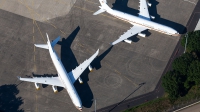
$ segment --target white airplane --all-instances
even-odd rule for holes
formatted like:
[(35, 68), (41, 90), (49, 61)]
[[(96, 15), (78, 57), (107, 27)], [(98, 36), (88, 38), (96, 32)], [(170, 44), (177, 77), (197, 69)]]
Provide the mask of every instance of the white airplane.
[(50, 43), (48, 35), (46, 33), (47, 37), (47, 44), (33, 44), (37, 47), (41, 48), (48, 49), (52, 60), (56, 69), (58, 73), (58, 77), (41, 77), (25, 78), (17, 77), (22, 81), (34, 82), (35, 84), (36, 89), (39, 89), (39, 83), (44, 84), (52, 85), (53, 90), (56, 94), (57, 90), (57, 86), (62, 87), (64, 87), (67, 91), (73, 103), (78, 110), (82, 111), (82, 103), (73, 84), (78, 79), (80, 83), (83, 83), (82, 78), (81, 80), (80, 76), (87, 67), (88, 67), (91, 72), (92, 70), (92, 66), (91, 68), (90, 64), (98, 54), (99, 53), (99, 49), (97, 50), (95, 54), (94, 54), (87, 60), (86, 60), (72, 71), (68, 73), (67, 72), (64, 67), (61, 61), (53, 48), (60, 39), (60, 37), (56, 38), (53, 42)]
[(180, 34), (175, 30), (174, 29), (164, 25), (156, 23), (150, 20), (156, 18), (154, 17), (149, 15), (148, 8), (148, 6), (151, 6), (151, 4), (146, 2), (146, 0), (140, 0), (140, 12), (138, 17), (136, 16), (131, 15), (126, 13), (111, 9), (106, 3), (108, 2), (105, 0), (99, 0), (101, 6), (99, 6), (100, 9), (92, 15), (96, 15), (106, 11), (107, 12), (117, 18), (130, 23), (134, 26), (129, 29), (129, 30), (119, 37), (120, 38), (110, 44), (113, 45), (114, 45), (122, 41), (124, 41), (130, 44), (131, 44), (132, 41), (127, 39), (130, 37), (137, 34), (142, 37), (144, 37), (147, 35), (142, 33), (141, 32), (147, 29), (158, 31), (158, 32), (173, 36), (179, 36)]

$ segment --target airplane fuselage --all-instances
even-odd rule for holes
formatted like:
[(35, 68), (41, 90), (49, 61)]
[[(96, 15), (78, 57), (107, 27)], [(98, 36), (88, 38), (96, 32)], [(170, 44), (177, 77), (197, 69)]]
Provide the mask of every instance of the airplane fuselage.
[(167, 34), (168, 35), (177, 36), (178, 34), (178, 32), (172, 28), (169, 27), (161, 24), (156, 23), (152, 21), (151, 22), (149, 17), (149, 20), (144, 17), (144, 18), (131, 15), (126, 13), (111, 9), (109, 9), (105, 11), (107, 11), (107, 12), (117, 18), (130, 23), (134, 25), (137, 25), (142, 26), (148, 29), (157, 31), (161, 33)]
[[(49, 52), (52, 60), (57, 71), (60, 79), (65, 87), (65, 88), (67, 91), (73, 103), (77, 109), (81, 111), (82, 109), (82, 104), (78, 94), (73, 84), (70, 79), (70, 78), (67, 73), (61, 61), (54, 50), (51, 48), (49, 48)], [(47, 43), (50, 44), (50, 42)], [(49, 45), (50, 47), (52, 46), (50, 45)]]

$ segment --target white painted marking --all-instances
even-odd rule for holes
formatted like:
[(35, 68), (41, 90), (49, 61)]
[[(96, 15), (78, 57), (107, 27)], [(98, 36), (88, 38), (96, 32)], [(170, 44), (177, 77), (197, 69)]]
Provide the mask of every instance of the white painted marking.
[(200, 18), (199, 20), (194, 31), (200, 30)]
[(186, 1), (195, 5), (196, 5), (196, 3), (189, 0), (183, 0)]

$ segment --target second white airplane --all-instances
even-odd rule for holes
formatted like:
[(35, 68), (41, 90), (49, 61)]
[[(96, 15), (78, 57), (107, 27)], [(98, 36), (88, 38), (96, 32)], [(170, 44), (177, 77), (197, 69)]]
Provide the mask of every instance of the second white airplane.
[(146, 2), (146, 0), (139, 0), (140, 2), (140, 12), (138, 17), (136, 16), (131, 15), (126, 13), (111, 9), (106, 3), (108, 2), (105, 0), (99, 0), (99, 1), (101, 5), (99, 10), (92, 15), (96, 15), (106, 11), (107, 12), (115, 17), (124, 21), (126, 21), (130, 23), (134, 26), (122, 35), (117, 40), (110, 44), (113, 45), (114, 45), (122, 41), (124, 41), (130, 44), (131, 44), (132, 41), (127, 39), (130, 37), (137, 34), (142, 37), (145, 37), (146, 35), (142, 33), (141, 32), (147, 29), (158, 31), (158, 32), (173, 36), (179, 36), (180, 34), (175, 30), (174, 29), (164, 25), (156, 23), (150, 20), (156, 18), (154, 17), (149, 15), (148, 8), (147, 4), (148, 5), (151, 6), (151, 4)]
[(19, 80), (23, 81), (34, 82), (37, 90), (38, 88), (39, 90), (39, 83), (42, 84), (52, 85), (53, 91), (56, 92), (57, 92), (57, 86), (62, 87), (64, 87), (67, 91), (73, 103), (78, 110), (82, 111), (82, 104), (78, 94), (73, 84), (78, 79), (80, 83), (83, 83), (82, 78), (81, 80), (80, 76), (87, 67), (88, 67), (91, 72), (92, 68), (90, 65), (90, 64), (95, 58), (98, 55), (99, 51), (98, 49), (95, 54), (94, 54), (87, 60), (86, 60), (72, 71), (68, 73), (67, 72), (64, 67), (61, 61), (53, 48), (60, 39), (60, 37), (56, 38), (53, 42), (50, 42), (49, 39), (48, 35), (46, 33), (47, 37), (47, 44), (35, 44), (35, 46), (41, 48), (48, 49), (52, 60), (55, 67), (58, 73), (58, 77), (41, 77), (27, 78), (23, 78), (19, 77), (18, 76)]

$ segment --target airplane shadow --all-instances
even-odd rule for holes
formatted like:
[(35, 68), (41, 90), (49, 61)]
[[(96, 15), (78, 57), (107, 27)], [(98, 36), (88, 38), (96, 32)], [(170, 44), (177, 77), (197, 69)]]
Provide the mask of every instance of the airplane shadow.
[[(155, 21), (154, 22), (168, 26), (174, 29), (180, 33), (181, 34), (185, 34), (187, 32), (187, 28), (184, 26), (178, 23), (171, 21), (165, 19), (160, 17), (161, 16), (157, 13), (157, 9), (156, 6), (160, 3), (155, 0), (149, 0), (149, 2), (153, 5), (147, 9), (149, 9), (149, 14), (156, 17), (155, 18), (155, 19), (151, 21)], [(134, 9), (127, 6), (129, 5), (127, 5), (129, 0), (116, 0), (115, 3), (111, 4), (113, 5), (112, 9), (114, 9), (120, 11), (136, 16), (138, 16), (139, 10), (139, 6), (138, 9)], [(151, 34), (147, 34), (147, 36), (149, 35)]]
[(135, 9), (128, 7), (128, 5), (127, 5), (129, 0), (116, 0), (115, 3), (111, 4), (113, 5), (112, 9), (120, 11), (133, 15), (138, 16), (139, 11)]
[(91, 66), (97, 70), (101, 68), (101, 62), (103, 58), (105, 58), (106, 55), (110, 52), (113, 47), (114, 46), (110, 46), (107, 50), (100, 55), (96, 57), (92, 63), (91, 62)]
[(16, 97), (16, 96), (19, 92), (18, 88), (17, 90), (17, 85), (13, 84), (9, 84), (11, 85), (4, 85), (0, 86), (0, 93), (1, 91), (0, 98), (0, 112), (24, 112), (24, 110), (23, 109), (19, 109), (20, 105), (24, 104), (23, 103), (23, 101), (21, 97)]
[[(81, 84), (81, 87), (79, 81), (76, 81), (74, 84), (77, 90), (77, 92), (78, 92), (83, 104), (83, 106), (87, 107), (88, 108), (89, 108), (93, 105), (91, 105), (93, 102), (93, 94), (90, 94), (91, 91), (87, 83), (84, 83), (89, 81), (88, 74), (90, 73), (89, 69), (86, 69), (82, 74), (80, 77), (82, 78), (83, 82), (83, 84)], [(110, 52), (113, 46), (110, 47), (104, 52), (100, 55), (95, 58), (91, 64), (92, 68), (95, 68), (97, 70), (101, 68), (101, 62), (104, 57)]]
[[(79, 66), (79, 65), (71, 48), (71, 45), (73, 41), (78, 33), (80, 29), (79, 25), (67, 38), (62, 38), (62, 41), (59, 41), (57, 44), (61, 45), (61, 60), (65, 68), (68, 73), (72, 71), (70, 70), (77, 68), (75, 67)], [(92, 105), (93, 94), (87, 82), (89, 81), (88, 78), (89, 71), (87, 68), (80, 76), (83, 81), (83, 84), (80, 84), (79, 81), (76, 81), (74, 84), (74, 86), (82, 102), (82, 105), (87, 108), (90, 108)]]
[(165, 25), (170, 27), (176, 30), (177, 31), (181, 34), (185, 34), (187, 32), (187, 28), (184, 26), (178, 23), (171, 21), (168, 20), (160, 17), (161, 16), (157, 13), (157, 9), (156, 6), (160, 3), (158, 1), (154, 0), (149, 0), (149, 1), (152, 5), (153, 6), (149, 7), (149, 14), (155, 17), (156, 18), (152, 21), (156, 21), (154, 22)]
[[(42, 74), (44, 75), (32, 73), (32, 76), (35, 77), (58, 77), (58, 74)], [(62, 87), (57, 87), (58, 92), (62, 91), (64, 88)], [(42, 87), (45, 88), (50, 85), (45, 84), (42, 84)], [(26, 75), (27, 77), (32, 78), (31, 76)]]

